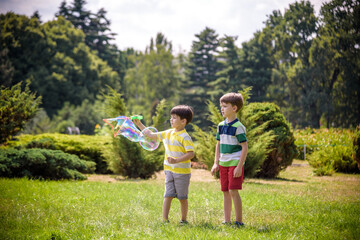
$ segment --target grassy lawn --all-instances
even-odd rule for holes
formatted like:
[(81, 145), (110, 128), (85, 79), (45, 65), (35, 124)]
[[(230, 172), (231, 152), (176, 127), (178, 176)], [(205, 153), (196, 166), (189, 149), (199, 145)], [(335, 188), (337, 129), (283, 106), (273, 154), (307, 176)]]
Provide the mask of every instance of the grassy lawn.
[(241, 191), (245, 228), (239, 229), (220, 225), (223, 219), (222, 194), (219, 190), (219, 182), (210, 177), (206, 170), (194, 170), (189, 194), (189, 225), (183, 227), (178, 224), (180, 217), (179, 202), (174, 199), (170, 213), (171, 224), (163, 224), (161, 220), (164, 180), (160, 173), (156, 179), (148, 180), (126, 180), (112, 176), (89, 176), (89, 181), (42, 181), (22, 179), (0, 179), (0, 239), (167, 239), (332, 239), (360, 239), (360, 175), (336, 174), (330, 177), (314, 177), (310, 168), (304, 161), (294, 161), (294, 164), (281, 174), (276, 180), (246, 179)]

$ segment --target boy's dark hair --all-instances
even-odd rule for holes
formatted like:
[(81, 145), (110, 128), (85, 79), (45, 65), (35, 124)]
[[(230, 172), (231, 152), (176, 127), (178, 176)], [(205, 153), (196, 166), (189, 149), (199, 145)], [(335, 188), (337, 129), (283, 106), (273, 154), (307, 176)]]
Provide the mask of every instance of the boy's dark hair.
[(192, 107), (185, 105), (179, 105), (172, 108), (170, 114), (174, 114), (179, 116), (181, 120), (182, 119), (186, 119), (187, 120), (186, 125), (190, 123), (192, 121), (193, 117), (193, 111)]
[(244, 99), (243, 101), (243, 96), (239, 93), (235, 93), (231, 92), (224, 95), (220, 98), (220, 103), (229, 103), (233, 105), (237, 106), (237, 108), (236, 112), (237, 112), (243, 107)]

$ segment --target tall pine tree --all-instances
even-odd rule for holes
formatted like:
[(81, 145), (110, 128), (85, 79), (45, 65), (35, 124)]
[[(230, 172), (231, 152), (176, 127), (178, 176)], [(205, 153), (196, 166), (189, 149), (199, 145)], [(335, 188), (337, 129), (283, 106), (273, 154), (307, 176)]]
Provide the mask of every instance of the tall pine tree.
[(203, 128), (211, 125), (207, 119), (206, 115), (202, 114), (202, 109), (207, 105), (205, 105), (208, 100), (216, 100), (211, 98), (215, 88), (213, 83), (218, 79), (217, 73), (222, 69), (222, 65), (218, 59), (220, 43), (218, 35), (213, 29), (207, 27), (199, 34), (194, 35), (198, 39), (193, 41), (191, 51), (189, 54), (189, 60), (186, 74), (186, 78), (183, 86), (185, 90), (182, 101), (187, 104), (193, 107), (195, 112), (193, 121), (200, 127)]

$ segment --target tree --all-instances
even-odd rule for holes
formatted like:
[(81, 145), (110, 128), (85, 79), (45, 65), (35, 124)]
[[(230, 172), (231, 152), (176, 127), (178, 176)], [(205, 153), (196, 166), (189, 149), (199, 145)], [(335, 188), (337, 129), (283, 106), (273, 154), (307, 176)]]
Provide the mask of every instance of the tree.
[[(49, 74), (47, 70), (49, 59), (52, 56), (46, 39), (46, 35), (38, 19), (36, 18), (29, 18), (23, 15), (20, 15), (10, 12), (5, 14), (0, 14), (0, 40), (1, 48), (0, 53), (1, 73), (0, 82), (2, 86), (10, 87), (28, 79), (31, 80), (36, 79), (37, 77), (41, 78)], [(35, 90), (32, 85), (29, 89)]]
[(272, 63), (271, 54), (272, 49), (271, 46), (271, 38), (267, 35), (265, 33), (257, 32), (251, 40), (242, 44), (242, 51), (240, 57), (240, 67), (238, 75), (241, 81), (243, 87), (252, 87), (252, 101), (259, 102), (266, 101), (267, 99), (266, 93), (268, 88), (271, 83), (271, 77), (273, 65)]
[(143, 114), (146, 119), (151, 119), (149, 115), (154, 115), (156, 107), (159, 103), (161, 99), (166, 99), (169, 105), (172, 105), (177, 103), (179, 99), (179, 88), (180, 78), (179, 67), (174, 60), (171, 50), (171, 43), (165, 38), (163, 34), (158, 33), (155, 40), (151, 39), (150, 45), (146, 52), (136, 57), (135, 66), (129, 69), (126, 74), (124, 87), (125, 91), (125, 96), (129, 110), (131, 114)]
[(233, 92), (237, 90), (241, 84), (242, 80), (239, 75), (240, 67), (239, 48), (235, 44), (237, 37), (226, 36), (220, 40), (220, 44), (222, 51), (219, 52), (218, 60), (221, 65), (221, 70), (216, 73), (217, 77), (216, 81), (209, 84), (214, 88), (210, 93), (212, 99), (218, 99), (227, 92)]
[(206, 100), (214, 100), (211, 95), (214, 90), (213, 82), (217, 81), (217, 73), (222, 70), (222, 66), (218, 59), (218, 57), (220, 44), (217, 33), (212, 29), (207, 27), (199, 34), (194, 35), (198, 40), (193, 41), (190, 54), (189, 52), (189, 61), (186, 71), (186, 79), (183, 86), (185, 90), (185, 93), (182, 100), (193, 107), (195, 111), (194, 119), (193, 121), (201, 128), (209, 125), (209, 123), (203, 114), (196, 114), (197, 109), (202, 109)]
[[(317, 18), (315, 17), (313, 7), (309, 1), (301, 1), (289, 5), (289, 9), (285, 10), (284, 16), (278, 11), (273, 11), (273, 13), (266, 22), (266, 27), (263, 32), (272, 36), (273, 51), (272, 52), (274, 68), (272, 76), (273, 84), (280, 83), (284, 86), (282, 91), (278, 91), (276, 96), (281, 102), (283, 107), (287, 105), (282, 102), (280, 94), (284, 94), (283, 99), (289, 102), (286, 109), (282, 108), (287, 112), (287, 117), (294, 125), (305, 126), (310, 125), (318, 128), (321, 112), (318, 96), (321, 91), (320, 83), (314, 76), (314, 70), (309, 62), (310, 50), (313, 40), (317, 32)], [(269, 88), (271, 96), (272, 91), (277, 91), (273, 88)]]
[(106, 63), (91, 52), (84, 42), (84, 35), (82, 31), (74, 28), (70, 22), (66, 21), (63, 17), (59, 17), (57, 20), (51, 21), (44, 24), (46, 34), (53, 56), (49, 61), (49, 70), (50, 74), (44, 78), (40, 79), (33, 83), (43, 97), (44, 102), (43, 106), (51, 117), (57, 110), (61, 109), (64, 103), (68, 102), (73, 105), (81, 105), (84, 99), (88, 99), (92, 104), (96, 96), (102, 88), (108, 85), (118, 90), (120, 87), (118, 74), (111, 69)]
[(359, 20), (360, 8), (360, 2), (352, 0), (338, 1), (340, 0), (334, 0), (323, 5), (321, 9), (322, 19), (322, 24), (317, 45), (313, 47), (312, 62), (315, 68), (324, 68), (323, 74), (319, 76), (322, 81), (327, 92), (327, 111), (325, 112), (327, 120), (327, 124), (329, 127), (331, 122), (338, 126), (351, 126), (355, 127), (360, 121), (360, 54), (359, 50), (360, 40), (360, 24)]
[(85, 9), (86, 1), (84, 0), (74, 0), (71, 5), (67, 6), (65, 1), (62, 2), (56, 15), (57, 17), (62, 16), (73, 24), (75, 28), (82, 30), (85, 35), (85, 44), (92, 50), (97, 52), (98, 57), (105, 61), (119, 74), (122, 86), (126, 68), (126, 60), (124, 57), (125, 53), (119, 50), (116, 45), (110, 43), (116, 34), (112, 32), (110, 28), (111, 22), (106, 16), (107, 12), (104, 8), (99, 9), (97, 13), (93, 13), (90, 11)]
[(31, 93), (28, 82), (23, 92), (21, 89), (21, 83), (19, 83), (10, 88), (5, 88), (1, 85), (0, 92), (1, 90), (0, 99), (0, 119), (1, 123), (0, 134), (0, 144), (3, 144), (9, 139), (17, 133), (21, 131), (29, 120), (34, 117), (37, 111), (38, 107), (41, 102), (41, 97), (36, 97), (34, 93)]

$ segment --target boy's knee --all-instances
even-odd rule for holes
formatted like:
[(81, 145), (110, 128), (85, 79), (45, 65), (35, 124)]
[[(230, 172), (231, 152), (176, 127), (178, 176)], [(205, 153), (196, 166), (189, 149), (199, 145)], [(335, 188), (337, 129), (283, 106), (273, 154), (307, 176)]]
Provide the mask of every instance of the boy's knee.
[(238, 189), (232, 189), (234, 190), (229, 190), (230, 195), (235, 196), (239, 195)]

